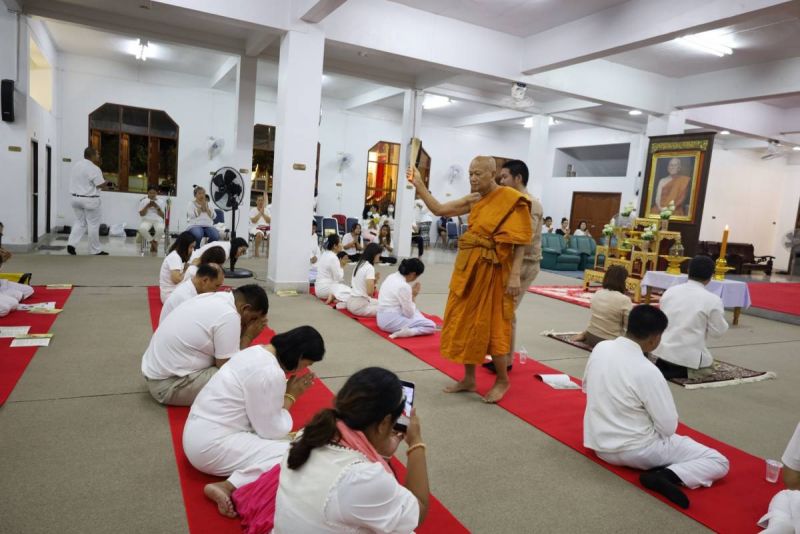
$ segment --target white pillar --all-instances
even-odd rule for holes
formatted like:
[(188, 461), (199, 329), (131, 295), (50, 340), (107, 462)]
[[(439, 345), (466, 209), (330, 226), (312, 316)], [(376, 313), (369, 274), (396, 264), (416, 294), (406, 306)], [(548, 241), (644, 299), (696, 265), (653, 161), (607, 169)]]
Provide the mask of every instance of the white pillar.
[(397, 188), (397, 201), (395, 207), (395, 225), (393, 236), (397, 257), (407, 257), (411, 255), (411, 227), (414, 221), (414, 208), (415, 190), (407, 181), (405, 177), (406, 170), (411, 163), (409, 159), (410, 155), (410, 142), (412, 137), (418, 137), (421, 128), (422, 106), (424, 95), (423, 91), (411, 90), (405, 90), (404, 95), (403, 122), (402, 120), (399, 162), (400, 166)]
[(277, 102), (277, 111), (271, 230), (267, 285), (271, 290), (292, 289), (307, 292), (310, 250), (309, 239), (313, 217), (314, 184), (316, 169), (316, 152), (319, 133), (324, 36), (314, 28), (306, 28), (304, 32), (290, 31), (281, 38)]
[(530, 175), (529, 177), (528, 190), (537, 199), (542, 200), (545, 179), (551, 178), (553, 169), (547, 167), (551, 160), (548, 156), (549, 136), (549, 120), (547, 116), (541, 115), (530, 116), (532, 124), (530, 131), (527, 155), (527, 163)]
[(686, 113), (684, 110), (677, 110), (670, 113), (667, 118), (667, 125), (666, 134), (671, 135), (675, 134), (679, 135), (684, 133), (686, 126), (686, 121), (685, 117)]
[(257, 81), (257, 57), (241, 56), (237, 71), (236, 94), (236, 119), (232, 165), (240, 171), (245, 183), (245, 192), (242, 203), (237, 212), (236, 230), (237, 236), (247, 239), (249, 228), (248, 216), (250, 208), (251, 175), (255, 113), (255, 100)]

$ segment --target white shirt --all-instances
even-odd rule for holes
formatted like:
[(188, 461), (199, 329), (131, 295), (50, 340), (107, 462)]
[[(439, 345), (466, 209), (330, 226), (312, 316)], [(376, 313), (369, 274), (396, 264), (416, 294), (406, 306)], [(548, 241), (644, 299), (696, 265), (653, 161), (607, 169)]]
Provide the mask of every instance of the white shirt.
[(194, 416), (243, 432), (254, 432), (264, 439), (276, 439), (285, 438), (292, 428), (292, 418), (288, 411), (283, 409), (284, 397), (286, 390), (286, 377), (275, 356), (262, 345), (256, 345), (237, 352), (211, 379), (201, 390), (191, 407), (190, 416)]
[(355, 243), (359, 245), (363, 246), (363, 241), (361, 236), (359, 234), (357, 242), (353, 237), (352, 233), (348, 232), (349, 233), (344, 234), (342, 241), (342, 246), (343, 250), (349, 254), (355, 254), (359, 252), (358, 248), (355, 246), (348, 248), (351, 244)]
[(240, 350), (241, 319), (234, 302), (234, 295), (229, 292), (205, 293), (181, 304), (158, 326), (142, 359), (142, 372), (146, 378), (158, 380), (174, 377), (182, 377), (192, 373), (215, 365), (215, 359), (227, 359)]
[(728, 324), (724, 317), (724, 309), (720, 297), (706, 290), (703, 284), (689, 279), (685, 284), (674, 286), (666, 290), (660, 300), (660, 308), (667, 316), (669, 323), (659, 345), (652, 353), (658, 357), (674, 364), (694, 369), (712, 366), (713, 358), (706, 344), (706, 336), (719, 337), (728, 330)]
[(205, 251), (215, 246), (224, 248), (226, 260), (230, 257), (230, 253), (231, 245), (230, 241), (214, 241), (205, 244), (198, 249), (194, 250), (190, 257), (189, 262), (193, 262), (199, 259)]
[(310, 243), (311, 247), (309, 260), (316, 257), (318, 260), (320, 256), (320, 251), (318, 237), (315, 233), (310, 236)]
[(412, 288), (403, 275), (398, 272), (395, 272), (387, 277), (380, 288), (378, 300), (379, 311), (394, 311), (399, 312), (406, 317), (413, 317), (416, 311), (416, 306), (413, 300)]
[(182, 282), (175, 288), (164, 303), (162, 309), (159, 320), (160, 325), (170, 313), (182, 303), (198, 295), (194, 282), (190, 279)]
[[(152, 222), (160, 222), (164, 220), (159, 214), (156, 208), (151, 206), (145, 213), (145, 215), (141, 216), (141, 220)], [(148, 196), (140, 200), (138, 209), (139, 213), (143, 209), (150, 204), (151, 201)], [(162, 214), (164, 211), (164, 205), (160, 200), (156, 199), (155, 200), (156, 203), (162, 211)]]
[(75, 164), (71, 170), (70, 179), (70, 194), (88, 197), (99, 197), (99, 191), (97, 187), (105, 182), (101, 169), (96, 165), (87, 159), (83, 159)]
[(384, 247), (380, 240), (380, 236), (375, 239), (375, 243), (381, 244), (382, 248), (381, 256), (386, 257), (395, 257), (393, 245), (391, 238), (387, 240), (387, 245), (393, 249), (390, 251)]
[(781, 460), (784, 465), (789, 468), (796, 471), (800, 471), (800, 424), (798, 424), (792, 437), (789, 442)]
[[(187, 217), (188, 227), (197, 226), (213, 226), (214, 222), (214, 217), (205, 212), (202, 212), (193, 199), (187, 206)], [(209, 202), (208, 207), (214, 214), (214, 210)]]
[(325, 250), (318, 259), (317, 264), (317, 277), (315, 283), (316, 289), (325, 291), (334, 284), (343, 282), (344, 273), (339, 260), (336, 254), (329, 250)]
[(328, 445), (314, 449), (306, 463), (298, 471), (287, 468), (285, 458), (282, 464), (277, 499), (273, 534), (367, 533), (412, 533), (419, 521), (419, 502), (409, 490), (402, 485), (378, 463), (369, 462), (361, 453), (333, 445)]
[(372, 297), (372, 294), (368, 292), (367, 283), (368, 280), (375, 280), (375, 269), (373, 265), (366, 261), (364, 261), (359, 268), (359, 265), (352, 278), (351, 285), (352, 289), (351, 294), (352, 297), (361, 297), (368, 298)]
[(575, 236), (589, 236), (588, 231), (585, 231), (577, 228), (573, 234)]
[[(262, 215), (260, 213), (256, 205), (255, 207), (251, 207), (248, 220), (250, 225), (250, 233), (254, 233), (258, 226), (266, 226), (270, 224), (265, 218), (264, 216), (271, 217), (270, 212), (268, 207), (264, 207), (264, 215)], [(252, 221), (253, 217), (257, 216), (259, 217), (254, 224)]]
[(583, 381), (583, 389), (587, 396), (587, 402), (584, 418), (584, 446), (599, 452), (612, 453), (640, 449), (659, 439), (671, 436), (677, 430), (678, 416), (674, 401), (666, 381), (656, 366), (645, 357), (639, 345), (628, 338), (620, 337), (614, 340), (603, 341), (596, 345), (588, 360)]
[(166, 256), (161, 265), (159, 278), (160, 294), (162, 303), (166, 302), (171, 293), (175, 290), (176, 286), (172, 281), (170, 272), (176, 270), (182, 272), (184, 268), (184, 263), (177, 251), (172, 251)]

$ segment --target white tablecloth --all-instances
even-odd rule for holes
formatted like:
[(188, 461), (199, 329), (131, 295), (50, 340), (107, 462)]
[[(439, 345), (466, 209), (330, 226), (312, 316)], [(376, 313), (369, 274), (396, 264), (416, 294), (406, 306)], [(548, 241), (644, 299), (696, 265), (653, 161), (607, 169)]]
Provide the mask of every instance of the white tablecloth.
[[(730, 280), (717, 281), (712, 279), (705, 287), (709, 291), (715, 294), (721, 298), (725, 308), (747, 308), (751, 306), (751, 301), (747, 284), (743, 282)], [(688, 275), (684, 274), (675, 275), (662, 271), (647, 271), (641, 283), (641, 291), (644, 296), (648, 287), (658, 288), (665, 290), (672, 286), (684, 283), (688, 280)]]

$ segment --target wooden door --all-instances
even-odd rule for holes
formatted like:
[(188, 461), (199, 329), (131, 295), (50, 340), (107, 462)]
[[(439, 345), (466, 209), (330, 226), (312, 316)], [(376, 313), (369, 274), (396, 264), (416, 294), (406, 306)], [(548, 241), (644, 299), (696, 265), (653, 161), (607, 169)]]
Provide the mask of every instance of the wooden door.
[(38, 143), (38, 142), (34, 140), (31, 141), (32, 159), (32, 240), (33, 244), (38, 242), (38, 225), (39, 203), (38, 195), (39, 191)]
[[(572, 205), (570, 219), (570, 227), (573, 234), (582, 220), (587, 221), (588, 229), (591, 236), (597, 240), (602, 236), (602, 229), (612, 218), (619, 214), (621, 202), (621, 193), (573, 192)], [(554, 220), (554, 226), (558, 228), (559, 222)]]
[(118, 191), (128, 191), (129, 167), (130, 158), (129, 151), (129, 134), (125, 133), (120, 134), (119, 157)]

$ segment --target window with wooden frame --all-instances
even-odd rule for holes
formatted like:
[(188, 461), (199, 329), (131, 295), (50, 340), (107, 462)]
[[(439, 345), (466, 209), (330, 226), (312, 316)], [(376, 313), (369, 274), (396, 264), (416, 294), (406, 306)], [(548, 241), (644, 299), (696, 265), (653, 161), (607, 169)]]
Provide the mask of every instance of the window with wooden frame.
[(177, 123), (164, 111), (106, 103), (89, 114), (89, 144), (99, 152), (101, 159), (100, 167), (106, 180), (113, 182), (115, 191), (124, 192), (146, 193), (149, 188), (154, 187), (162, 194), (174, 195), (177, 189), (177, 173), (179, 130)]
[[(405, 182), (405, 170), (400, 175), (399, 162), (400, 144), (383, 141), (378, 141), (368, 152), (367, 176), (365, 194), (365, 205), (378, 204), (381, 213), (385, 215), (387, 206), (396, 204), (398, 180), (400, 176)], [(421, 147), (417, 161), (417, 166), (426, 185), (429, 183), (430, 168), (431, 158), (425, 150)]]

